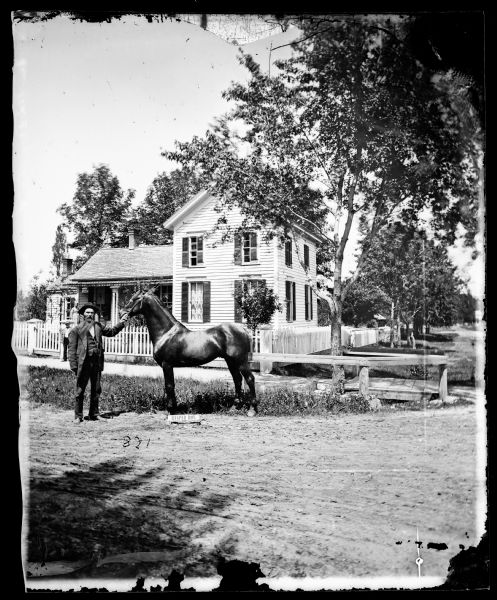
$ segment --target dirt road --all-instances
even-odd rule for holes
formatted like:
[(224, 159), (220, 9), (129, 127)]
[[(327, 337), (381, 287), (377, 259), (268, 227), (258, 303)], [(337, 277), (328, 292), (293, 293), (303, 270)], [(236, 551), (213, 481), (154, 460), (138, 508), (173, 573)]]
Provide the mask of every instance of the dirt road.
[[(217, 557), (258, 562), (265, 576), (416, 576), (416, 526), (419, 530), (424, 575), (446, 577), (449, 559), (465, 547), (478, 543), (475, 530), (477, 477), (475, 468), (476, 428), (475, 406), (416, 412), (389, 412), (321, 418), (206, 416), (201, 425), (168, 425), (162, 415), (124, 414), (111, 420), (73, 424), (71, 412), (45, 407), (28, 409), (23, 402), (23, 441), (29, 426), (29, 446), (25, 459), (30, 469), (23, 474), (30, 488), (29, 527), (29, 559), (32, 568), (41, 561), (74, 561), (101, 558), (87, 573), (112, 576), (159, 575), (176, 569), (191, 577), (215, 575)], [(147, 551), (128, 564), (105, 557)], [(446, 544), (446, 550), (428, 546), (432, 544)]]

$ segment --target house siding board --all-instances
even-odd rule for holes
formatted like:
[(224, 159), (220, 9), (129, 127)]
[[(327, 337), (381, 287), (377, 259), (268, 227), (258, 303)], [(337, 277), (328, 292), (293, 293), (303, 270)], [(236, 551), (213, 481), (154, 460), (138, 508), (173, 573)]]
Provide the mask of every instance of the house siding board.
[[(236, 265), (234, 259), (234, 241), (220, 244), (221, 234), (205, 235), (211, 231), (220, 214), (214, 210), (215, 199), (211, 197), (199, 209), (188, 214), (186, 219), (176, 225), (174, 234), (173, 275), (173, 315), (181, 315), (181, 284), (186, 281), (210, 281), (210, 322), (195, 325), (195, 329), (226, 321), (234, 321), (234, 281), (246, 277), (266, 280), (268, 286), (274, 287), (274, 271), (273, 242), (265, 243), (259, 234), (258, 259), (255, 264)], [(204, 234), (203, 253), (203, 266), (186, 268), (182, 267), (182, 237)], [(230, 226), (235, 227), (242, 223), (242, 216), (236, 211), (232, 211), (229, 220)], [(213, 242), (218, 242), (217, 246), (213, 247)]]

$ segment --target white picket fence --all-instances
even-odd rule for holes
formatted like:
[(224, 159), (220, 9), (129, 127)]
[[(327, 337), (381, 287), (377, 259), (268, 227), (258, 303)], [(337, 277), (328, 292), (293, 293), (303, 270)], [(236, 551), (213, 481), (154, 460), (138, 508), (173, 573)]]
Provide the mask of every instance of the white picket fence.
[(12, 343), (12, 347), (18, 349), (28, 349), (28, 321), (15, 321), (13, 324)]
[[(252, 341), (252, 351), (293, 354), (306, 354), (323, 350), (330, 347), (330, 326), (324, 327), (288, 327), (275, 330), (257, 330)], [(26, 349), (31, 352), (58, 354), (60, 350), (61, 339), (58, 325), (39, 321), (14, 322), (12, 341), (12, 346), (18, 350)], [(103, 337), (104, 350), (107, 354), (152, 357), (152, 346), (147, 326), (128, 326), (115, 337)], [(354, 347), (359, 347), (387, 340), (389, 335), (389, 328), (365, 329), (355, 329), (343, 326), (342, 331), (342, 344)]]

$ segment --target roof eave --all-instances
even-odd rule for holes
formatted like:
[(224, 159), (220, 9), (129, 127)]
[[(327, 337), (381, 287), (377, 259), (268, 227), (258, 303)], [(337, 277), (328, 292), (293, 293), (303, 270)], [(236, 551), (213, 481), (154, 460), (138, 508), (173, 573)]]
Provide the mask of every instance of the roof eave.
[(172, 216), (163, 223), (164, 228), (169, 230), (173, 230), (176, 224), (183, 218), (192, 210), (196, 208), (207, 198), (211, 196), (211, 191), (207, 188), (202, 190), (188, 202), (177, 210)]

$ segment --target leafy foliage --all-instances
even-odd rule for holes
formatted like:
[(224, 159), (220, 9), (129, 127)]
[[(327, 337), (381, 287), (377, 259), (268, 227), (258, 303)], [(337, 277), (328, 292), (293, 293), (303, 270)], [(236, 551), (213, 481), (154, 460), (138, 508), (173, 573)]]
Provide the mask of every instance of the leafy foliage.
[(201, 180), (188, 170), (181, 170), (174, 170), (169, 174), (163, 172), (156, 177), (148, 189), (145, 197), (141, 204), (133, 211), (132, 219), (138, 227), (140, 236), (140, 243), (152, 245), (160, 245), (172, 243), (172, 234), (164, 228), (163, 223), (181, 206), (193, 197), (202, 187)]
[(366, 325), (374, 319), (375, 314), (380, 313), (386, 316), (390, 314), (390, 299), (382, 287), (364, 276), (360, 276), (347, 290), (344, 301), (342, 317), (345, 324), (356, 326), (362, 326)]
[(268, 288), (265, 281), (258, 281), (256, 285), (248, 285), (245, 281), (239, 292), (235, 292), (235, 299), (239, 306), (242, 314), (249, 328), (254, 331), (261, 325), (269, 324), (275, 312), (283, 309), (272, 289)]
[(102, 164), (95, 167), (91, 173), (82, 173), (78, 175), (75, 194), (72, 203), (63, 203), (58, 210), (66, 220), (64, 224), (73, 234), (73, 241), (70, 246), (78, 250), (83, 254), (76, 266), (85, 261), (106, 243), (113, 247), (125, 246), (127, 238), (127, 230), (130, 205), (135, 193), (132, 189), (124, 192), (121, 188), (117, 177), (112, 174), (108, 166)]
[(25, 315), (28, 320), (34, 318), (46, 320), (47, 301), (49, 281), (40, 281), (40, 276), (36, 274), (31, 281), (26, 301)]
[(382, 236), (377, 238), (371, 247), (367, 259), (363, 265), (361, 280), (370, 288), (380, 289), (384, 292), (386, 300), (394, 303), (395, 309), (406, 324), (411, 324), (417, 315), (428, 325), (449, 325), (455, 322), (457, 311), (457, 304), (461, 282), (455, 274), (456, 269), (450, 261), (445, 245), (428, 238), (423, 231), (396, 222), (384, 230)]

